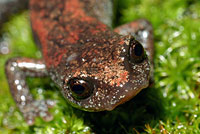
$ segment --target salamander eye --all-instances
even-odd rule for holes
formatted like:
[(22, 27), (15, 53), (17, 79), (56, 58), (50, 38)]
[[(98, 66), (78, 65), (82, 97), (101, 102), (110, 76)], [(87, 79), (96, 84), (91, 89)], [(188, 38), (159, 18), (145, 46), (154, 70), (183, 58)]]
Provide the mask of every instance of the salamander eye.
[(68, 83), (69, 90), (72, 92), (72, 95), (75, 99), (79, 100), (88, 98), (92, 93), (94, 89), (94, 86), (93, 88), (92, 84), (85, 80), (78, 78), (72, 78), (74, 79), (70, 79)]
[(129, 47), (129, 58), (131, 62), (138, 63), (142, 62), (145, 58), (146, 57), (145, 52), (143, 47), (139, 42), (134, 39), (133, 38), (130, 42)]

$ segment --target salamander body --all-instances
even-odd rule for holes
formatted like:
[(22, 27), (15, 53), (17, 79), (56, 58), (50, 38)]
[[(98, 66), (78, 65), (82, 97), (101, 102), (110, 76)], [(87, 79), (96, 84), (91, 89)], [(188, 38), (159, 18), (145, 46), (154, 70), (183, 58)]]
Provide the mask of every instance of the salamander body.
[[(152, 29), (150, 24), (145, 20), (141, 20), (116, 28), (115, 31), (111, 30), (112, 20), (112, 2), (109, 0), (101, 0), (97, 1), (89, 0), (29, 0), (30, 19), (34, 37), (37, 44), (41, 50), (44, 59), (39, 60), (24, 58), (13, 58), (8, 61), (6, 65), (6, 72), (11, 92), (20, 110), (23, 114), (28, 124), (32, 125), (36, 116), (43, 115), (42, 118), (47, 121), (52, 120), (52, 116), (48, 113), (48, 106), (52, 104), (51, 102), (34, 100), (25, 81), (26, 76), (36, 77), (49, 76), (59, 86), (63, 95), (70, 104), (80, 109), (88, 111), (97, 111), (112, 110), (117, 106), (131, 99), (144, 88), (148, 87), (151, 73), (149, 60), (144, 49), (146, 49), (151, 61), (153, 56), (151, 55), (152, 45)], [(38, 109), (39, 106), (44, 108)], [(132, 31), (125, 30), (127, 28)]]

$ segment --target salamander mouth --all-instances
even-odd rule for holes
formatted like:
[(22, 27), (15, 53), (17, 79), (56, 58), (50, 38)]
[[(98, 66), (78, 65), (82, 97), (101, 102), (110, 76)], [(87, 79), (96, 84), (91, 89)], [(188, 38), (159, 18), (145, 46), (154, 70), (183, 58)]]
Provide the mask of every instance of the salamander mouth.
[[(131, 90), (131, 87), (129, 87), (130, 91), (129, 89), (129, 92), (126, 92), (125, 89), (123, 93), (121, 94), (124, 94), (120, 97), (118, 98), (121, 98), (118, 102), (112, 105), (107, 105), (109, 106), (105, 107), (105, 110), (110, 111), (114, 110), (116, 107), (120, 105), (125, 103), (126, 102), (130, 100), (134, 97), (143, 89), (148, 87), (149, 86), (149, 82), (148, 80), (145, 84), (136, 90), (133, 88)], [(129, 86), (126, 87), (127, 89), (128, 87)]]
[[(111, 57), (110, 52), (106, 53), (101, 52), (106, 56), (109, 55), (107, 58), (103, 57), (104, 60), (98, 59), (101, 56), (95, 56), (90, 59), (96, 58), (95, 62), (83, 62), (80, 67), (85, 67), (78, 70), (78, 71), (74, 69), (74, 72), (71, 74), (72, 78), (66, 78), (67, 82), (70, 79), (78, 77), (78, 78), (82, 77), (85, 79), (89, 80), (89, 84), (78, 79), (71, 83), (71, 88), (68, 84), (71, 90), (66, 90), (65, 88), (64, 96), (70, 101), (72, 105), (82, 110), (93, 112), (106, 111), (104, 110), (110, 111), (114, 109), (119, 105), (124, 103), (128, 101), (138, 94), (141, 90), (145, 88), (149, 85), (150, 73), (150, 65), (147, 57), (143, 57), (144, 55), (144, 51), (141, 45), (134, 42), (132, 42), (132, 46), (130, 47), (126, 44), (122, 45), (117, 49), (113, 49), (115, 53), (115, 57)], [(92, 92), (87, 92), (85, 94), (83, 89), (89, 89), (93, 86)], [(128, 54), (128, 49), (130, 49), (132, 55), (131, 60)], [(76, 95), (74, 94), (82, 95), (80, 97)], [(78, 84), (84, 84), (81, 86)], [(80, 90), (76, 90), (77, 87)], [(134, 59), (137, 58), (137, 60)]]
[(107, 106), (106, 105), (105, 110), (110, 111), (114, 109), (119, 105), (124, 103), (130, 100), (135, 96), (143, 89), (148, 87), (149, 86), (150, 78), (150, 64), (148, 60), (148, 58), (145, 58), (142, 63), (135, 64), (127, 63), (126, 62), (126, 66), (127, 68), (129, 73), (128, 82), (127, 82), (122, 86), (124, 87), (119, 87), (119, 95), (118, 93), (115, 97), (117, 101), (116, 103), (111, 103), (113, 102), (112, 98), (109, 105), (108, 103)]

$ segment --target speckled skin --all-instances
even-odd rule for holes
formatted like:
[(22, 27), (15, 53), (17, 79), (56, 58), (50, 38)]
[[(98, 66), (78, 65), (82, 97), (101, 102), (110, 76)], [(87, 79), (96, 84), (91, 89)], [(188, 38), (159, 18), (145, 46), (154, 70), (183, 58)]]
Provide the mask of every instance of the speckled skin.
[[(48, 107), (53, 105), (53, 101), (35, 101), (29, 91), (29, 89), (25, 82), (26, 76), (38, 77), (43, 76), (50, 76), (55, 83), (59, 86), (66, 100), (74, 106), (83, 110), (90, 111), (97, 111), (112, 110), (117, 106), (131, 99), (140, 91), (149, 85), (150, 73), (150, 64), (148, 59), (145, 55), (141, 62), (134, 62), (130, 60), (129, 49), (131, 45), (135, 45), (138, 43), (133, 36), (129, 35), (124, 36), (116, 33), (121, 31), (130, 24), (117, 28), (115, 33), (107, 26), (111, 26), (112, 18), (112, 2), (108, 0), (53, 0), (30, 0), (30, 15), (31, 23), (35, 39), (43, 54), (43, 60), (37, 60), (25, 58), (18, 58), (10, 59), (6, 65), (6, 72), (11, 92), (17, 104), (29, 125), (33, 125), (35, 117), (40, 116), (45, 120), (49, 122), (53, 118), (48, 112)], [(82, 99), (76, 99), (71, 92), (68, 82), (74, 78), (79, 78), (91, 83), (93, 89), (89, 97)], [(144, 45), (153, 46), (152, 37), (149, 33), (153, 32), (147, 28), (148, 34), (140, 37)], [(136, 29), (140, 21), (138, 21), (132, 29), (136, 33), (151, 25), (147, 22), (143, 28)], [(149, 57), (153, 57), (151, 53)]]
[(150, 61), (151, 71), (150, 84), (153, 84), (154, 80), (153, 81), (154, 64), (153, 59), (154, 61), (154, 53), (153, 36), (153, 30), (152, 26), (149, 21), (148, 21), (145, 19), (140, 19), (135, 21), (118, 27), (114, 29), (114, 31), (122, 35), (130, 35), (134, 36), (136, 40), (137, 40), (142, 44), (146, 51)]

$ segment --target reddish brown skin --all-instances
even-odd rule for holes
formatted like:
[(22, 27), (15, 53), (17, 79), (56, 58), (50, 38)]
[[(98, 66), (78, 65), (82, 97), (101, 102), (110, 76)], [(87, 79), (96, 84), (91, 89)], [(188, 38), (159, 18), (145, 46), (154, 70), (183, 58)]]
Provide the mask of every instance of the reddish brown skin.
[(150, 86), (152, 86), (154, 82), (153, 74), (154, 72), (154, 50), (153, 29), (151, 24), (148, 20), (144, 19), (140, 19), (133, 22), (129, 23), (122, 25), (114, 29), (114, 31), (122, 35), (127, 35), (129, 34), (133, 36), (142, 44), (146, 51), (150, 61), (151, 69)]
[[(58, 84), (60, 83), (61, 88), (67, 88), (61, 84), (64, 80), (67, 84), (67, 81), (71, 78), (68, 76), (76, 77), (80, 77), (81, 71), (92, 66), (92, 59), (104, 56), (101, 60), (107, 60), (111, 59), (112, 64), (119, 64), (117, 55), (117, 51), (122, 51), (122, 45), (124, 48), (125, 42), (130, 38), (126, 36), (124, 37), (111, 31), (110, 28), (101, 22), (94, 16), (90, 16), (86, 13), (87, 9), (86, 2), (78, 0), (61, 0), (51, 1), (43, 0), (39, 2), (36, 0), (32, 0), (30, 3), (32, 28), (37, 38), (39, 37), (43, 55), (48, 72), (52, 73), (53, 78)], [(92, 100), (95, 104), (95, 102), (100, 106), (91, 106), (91, 108), (87, 108), (88, 106), (88, 100), (81, 100), (81, 102), (77, 101), (70, 97), (68, 91), (63, 90), (64, 96), (69, 100), (77, 105), (83, 109), (86, 108), (86, 110), (93, 111), (111, 110), (118, 105), (128, 100), (138, 93), (141, 89), (147, 86), (149, 77), (148, 78), (149, 71), (147, 70), (143, 73), (145, 74), (143, 84), (138, 85), (137, 89), (129, 92), (126, 97), (121, 98), (122, 101), (115, 100), (114, 104), (112, 106), (105, 103), (96, 102), (94, 97)], [(103, 82), (99, 80), (93, 80), (93, 82), (98, 84), (98, 90), (105, 90), (102, 88), (108, 88), (108, 93), (104, 95), (108, 96), (116, 93), (109, 93), (112, 92), (117, 92), (117, 89), (120, 93), (122, 89), (118, 89), (121, 83), (122, 84), (129, 87), (131, 85), (135, 87), (137, 85), (131, 84), (124, 84), (129, 82), (128, 78), (130, 74), (127, 72), (131, 70), (122, 69), (122, 73), (118, 75), (121, 75), (116, 80), (104, 80)], [(83, 71), (86, 79), (89, 75), (93, 79), (95, 76), (89, 74), (94, 73), (94, 72), (90, 70), (86, 71)], [(66, 64), (66, 59), (75, 53), (78, 56), (73, 60)], [(101, 66), (95, 64), (95, 68), (105, 68), (105, 64)], [(148, 63), (146, 63), (140, 67), (143, 68), (148, 68)], [(86, 64), (80, 60), (84, 59), (88, 62)], [(108, 56), (114, 56), (115, 54), (117, 58), (112, 59), (112, 58)], [(106, 84), (109, 81), (110, 85)], [(113, 53), (109, 52), (111, 49)], [(110, 99), (109, 99), (99, 101), (105, 101)], [(93, 46), (94, 43), (97, 46)], [(119, 54), (123, 56), (123, 53)], [(116, 69), (115, 71), (121, 71)], [(101, 77), (100, 75), (95, 77)], [(134, 77), (129, 79), (135, 79)]]
[[(128, 23), (124, 25), (118, 27), (114, 29), (114, 31), (122, 35), (126, 35), (130, 34), (134, 36), (136, 39), (137, 40), (143, 45), (145, 49), (148, 53), (149, 58), (152, 66), (153, 64), (154, 51), (153, 38), (153, 30), (152, 26), (149, 21), (148, 21), (145, 19), (140, 19), (133, 22), (129, 23)], [(147, 35), (146, 40), (143, 36), (143, 33), (146, 32)]]
[[(43, 56), (43, 60), (37, 60), (25, 58), (18, 58), (10, 59), (6, 65), (6, 73), (11, 92), (17, 104), (29, 125), (34, 124), (35, 117), (40, 116), (46, 121), (53, 120), (52, 116), (48, 112), (48, 107), (53, 105), (51, 102), (45, 101), (40, 101), (34, 100), (25, 81), (26, 76), (38, 77), (43, 76), (50, 76), (53, 81), (59, 86), (63, 95), (69, 103), (78, 108), (88, 111), (97, 111), (112, 110), (117, 106), (131, 99), (138, 93), (149, 85), (150, 73), (150, 64), (148, 58), (143, 50), (140, 57), (135, 56), (131, 57), (129, 52), (131, 46), (133, 48), (131, 52), (134, 53), (138, 45), (141, 46), (139, 42), (131, 35), (123, 35), (121, 32), (125, 29), (129, 28), (133, 30), (133, 33), (129, 31), (125, 34), (130, 34), (136, 33), (142, 30), (147, 30), (148, 34), (141, 37), (141, 40), (147, 48), (152, 48), (153, 43), (151, 34), (152, 32), (151, 25), (142, 21), (125, 25), (116, 29), (114, 33), (109, 26), (111, 25), (112, 19), (107, 19), (112, 15), (108, 10), (112, 11), (111, 6), (111, 0), (100, 0), (96, 1), (88, 0), (30, 0), (29, 6), (30, 10), (30, 17), (33, 33), (37, 44), (41, 49)], [(80, 100), (76, 98), (70, 89), (69, 81), (75, 78), (79, 78), (91, 84), (92, 89), (88, 97)], [(142, 60), (136, 62), (137, 58), (142, 58)], [(149, 53), (154, 49), (147, 49)], [(154, 55), (150, 54), (151, 60)], [(139, 47), (139, 51), (144, 49)]]
[[(109, 31), (108, 27), (100, 22), (95, 18), (86, 15), (83, 9), (83, 3), (77, 0), (71, 1), (66, 1), (61, 0), (53, 1), (46, 1), (44, 0), (40, 2), (33, 0), (30, 3), (32, 28), (36, 35), (40, 37), (40, 41), (42, 46), (42, 51), (44, 58), (46, 62), (47, 68), (51, 68), (51, 66), (55, 67), (59, 64), (61, 64), (61, 57), (66, 54), (70, 47), (78, 44), (82, 44), (91, 37), (96, 36), (98, 33), (103, 32), (105, 33)], [(54, 7), (46, 7), (51, 4)], [(102, 35), (97, 35), (100, 36)]]

